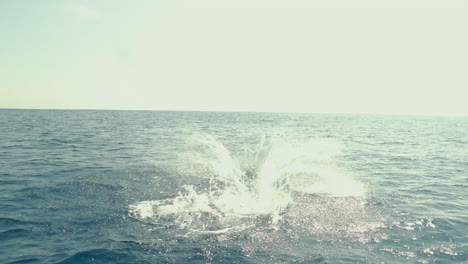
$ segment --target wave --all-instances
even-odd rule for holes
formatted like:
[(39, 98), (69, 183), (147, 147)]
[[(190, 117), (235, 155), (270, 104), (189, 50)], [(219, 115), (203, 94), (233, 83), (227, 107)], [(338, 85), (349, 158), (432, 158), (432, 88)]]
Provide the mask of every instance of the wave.
[(129, 263), (129, 257), (125, 254), (120, 253), (112, 250), (104, 249), (94, 249), (92, 250), (82, 251), (75, 254), (57, 263), (57, 264), (78, 263)]
[(27, 236), (28, 234), (32, 232), (30, 229), (16, 228), (12, 228), (14, 229), (9, 229), (5, 231), (0, 232), (0, 239), (4, 240), (21, 237)]

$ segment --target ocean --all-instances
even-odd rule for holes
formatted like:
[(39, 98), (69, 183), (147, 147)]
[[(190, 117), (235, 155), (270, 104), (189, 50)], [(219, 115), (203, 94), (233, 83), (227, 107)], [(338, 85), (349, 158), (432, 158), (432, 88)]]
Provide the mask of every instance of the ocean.
[(4, 110), (0, 111), (0, 263), (468, 263), (468, 117), (448, 117), (270, 113), (148, 111), (40, 110)]

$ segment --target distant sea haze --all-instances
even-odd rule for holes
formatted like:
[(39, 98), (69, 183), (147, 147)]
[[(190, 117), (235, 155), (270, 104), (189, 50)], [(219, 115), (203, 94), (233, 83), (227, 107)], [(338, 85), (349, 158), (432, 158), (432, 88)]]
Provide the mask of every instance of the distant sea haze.
[(468, 263), (468, 197), (468, 117), (438, 117), (314, 114), (204, 112), (149, 111), (10, 110), (2, 109), (0, 117), (0, 263)]

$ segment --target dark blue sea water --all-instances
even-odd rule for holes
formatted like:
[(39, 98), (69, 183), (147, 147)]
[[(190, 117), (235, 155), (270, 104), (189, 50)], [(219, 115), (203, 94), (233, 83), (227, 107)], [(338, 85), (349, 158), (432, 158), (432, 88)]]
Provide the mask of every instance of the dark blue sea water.
[(468, 117), (422, 117), (349, 115), (257, 113), (126, 111), (5, 110), (0, 110), (0, 263), (468, 263)]

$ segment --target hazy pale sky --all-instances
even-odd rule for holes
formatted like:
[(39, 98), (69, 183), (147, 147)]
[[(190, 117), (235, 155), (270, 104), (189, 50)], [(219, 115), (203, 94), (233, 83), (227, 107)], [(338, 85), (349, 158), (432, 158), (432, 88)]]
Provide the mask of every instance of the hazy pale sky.
[(468, 115), (468, 5), (465, 0), (340, 0), (238, 0), (234, 1), (212, 0), (161, 1), (149, 0), (124, 1), (108, 0), (0, 0), (0, 108), (42, 108), (256, 111), (449, 115)]

